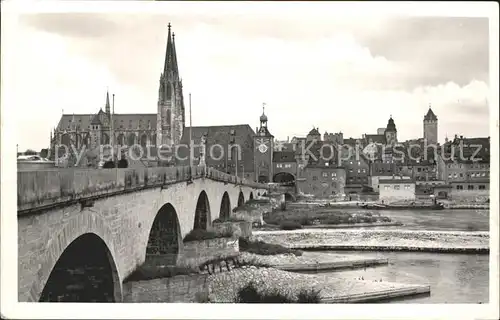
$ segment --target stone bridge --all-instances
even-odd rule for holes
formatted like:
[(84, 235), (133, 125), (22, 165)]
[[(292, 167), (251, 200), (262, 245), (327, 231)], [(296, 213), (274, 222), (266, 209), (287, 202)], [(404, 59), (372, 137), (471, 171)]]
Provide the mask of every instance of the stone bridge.
[[(99, 270), (99, 274), (109, 274), (99, 285), (110, 288), (110, 294), (101, 301), (122, 302), (122, 281), (150, 258), (163, 255), (174, 257), (173, 264), (178, 264), (182, 259), (184, 236), (194, 229), (209, 229), (213, 220), (229, 216), (231, 211), (248, 200), (267, 191), (266, 186), (228, 175), (210, 168), (198, 167), (157, 167), (137, 169), (67, 169), (18, 172), (18, 300), (22, 302), (39, 301), (58, 301), (57, 286), (61, 287), (68, 277), (63, 277), (62, 273), (71, 273), (74, 279), (82, 275), (78, 266)], [(76, 286), (67, 283), (64, 290), (71, 291)]]

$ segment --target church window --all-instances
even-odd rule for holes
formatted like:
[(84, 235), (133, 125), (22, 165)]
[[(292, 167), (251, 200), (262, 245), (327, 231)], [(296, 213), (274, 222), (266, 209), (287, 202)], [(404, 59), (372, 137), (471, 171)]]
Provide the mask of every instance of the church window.
[(171, 111), (169, 110), (167, 110), (167, 111), (166, 121), (169, 125), (171, 121)]
[(167, 88), (166, 89), (167, 99), (171, 99), (172, 92), (171, 85), (169, 84), (167, 84)]
[(328, 175), (329, 174), (325, 172), (321, 175), (324, 177), (327, 177)]

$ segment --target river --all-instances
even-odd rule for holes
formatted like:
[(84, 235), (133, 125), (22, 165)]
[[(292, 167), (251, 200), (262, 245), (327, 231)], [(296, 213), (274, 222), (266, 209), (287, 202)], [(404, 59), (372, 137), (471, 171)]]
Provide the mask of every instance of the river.
[[(461, 254), (413, 252), (353, 252), (342, 251), (333, 253), (361, 256), (369, 258), (376, 257), (389, 259), (389, 265), (371, 268), (343, 271), (326, 272), (332, 276), (353, 279), (358, 279), (397, 282), (412, 284), (426, 284), (431, 286), (431, 295), (401, 300), (390, 301), (394, 303), (489, 303), (489, 254)], [(428, 211), (390, 211), (378, 211), (382, 215), (388, 216), (395, 220), (402, 222), (405, 226), (393, 227), (383, 227), (384, 229), (431, 230), (489, 231), (489, 210), (450, 210)]]

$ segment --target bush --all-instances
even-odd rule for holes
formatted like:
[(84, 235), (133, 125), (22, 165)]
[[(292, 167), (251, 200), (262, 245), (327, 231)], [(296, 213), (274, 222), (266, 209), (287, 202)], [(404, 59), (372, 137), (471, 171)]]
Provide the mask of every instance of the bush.
[(273, 290), (273, 292), (267, 293), (259, 293), (254, 283), (250, 282), (245, 286), (238, 291), (238, 295), (235, 302), (244, 303), (293, 303), (289, 298), (285, 296), (280, 294), (277, 290)]
[(280, 224), (280, 229), (285, 230), (289, 230), (302, 229), (302, 225), (300, 223), (293, 221), (285, 221)]
[(262, 241), (250, 241), (244, 238), (239, 237), (239, 246), (240, 252), (248, 252), (253, 254), (264, 255), (292, 254), (298, 256), (302, 256), (302, 251), (298, 250), (290, 249), (277, 244), (272, 244), (266, 243)]
[(381, 219), (380, 220), (383, 222), (391, 222), (391, 219), (389, 217), (383, 216), (379, 218)]
[(221, 238), (231, 237), (233, 235), (232, 231), (228, 230), (218, 233), (219, 232), (210, 231), (203, 229), (193, 229), (184, 237), (183, 242), (196, 241), (208, 240), (212, 239)]
[(139, 267), (133, 272), (125, 278), (123, 282), (138, 281), (148, 280), (162, 278), (168, 278), (180, 275), (185, 275), (196, 274), (200, 272), (193, 268), (180, 267), (174, 266), (143, 266), (145, 265)]
[(298, 295), (298, 303), (320, 303), (321, 300), (320, 295), (320, 291), (311, 289), (312, 290), (302, 289)]
[(312, 290), (302, 290), (298, 295), (297, 299), (293, 299), (287, 296), (282, 294), (276, 289), (269, 291), (271, 292), (262, 293), (258, 291), (254, 282), (250, 282), (245, 286), (238, 291), (238, 295), (235, 302), (244, 303), (320, 303), (320, 291)]
[(230, 217), (228, 218), (218, 218), (214, 220), (213, 219), (213, 223), (217, 223), (232, 222), (242, 222), (247, 221), (243, 219), (239, 219), (234, 217)]

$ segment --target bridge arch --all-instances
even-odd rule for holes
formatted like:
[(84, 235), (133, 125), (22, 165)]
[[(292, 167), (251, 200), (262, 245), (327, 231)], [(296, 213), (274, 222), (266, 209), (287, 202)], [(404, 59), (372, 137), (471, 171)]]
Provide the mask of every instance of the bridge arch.
[(239, 193), (237, 206), (239, 207), (243, 205), (244, 205), (245, 201), (244, 195), (242, 191), (239, 192)]
[(296, 180), (295, 175), (289, 172), (277, 172), (273, 177), (273, 182), (278, 183), (284, 185), (294, 186)]
[(86, 233), (79, 236), (67, 246), (57, 260), (49, 275), (39, 298), (39, 302), (121, 302), (121, 290), (115, 262), (112, 255), (103, 239), (94, 233)]
[(203, 229), (205, 230), (209, 228), (211, 224), (211, 220), (210, 207), (209, 200), (206, 192), (202, 191), (198, 197), (197, 204), (196, 204), (194, 224), (193, 229)]
[(227, 191), (225, 192), (224, 192), (221, 203), (220, 210), (219, 218), (222, 220), (226, 219), (230, 217), (231, 209), (231, 205), (229, 195)]
[(146, 248), (146, 253), (145, 264), (154, 264), (160, 260), (162, 264), (171, 265), (175, 265), (179, 254), (182, 241), (181, 230), (177, 212), (171, 203), (167, 203), (159, 209), (151, 226), (149, 234), (148, 241)]

